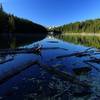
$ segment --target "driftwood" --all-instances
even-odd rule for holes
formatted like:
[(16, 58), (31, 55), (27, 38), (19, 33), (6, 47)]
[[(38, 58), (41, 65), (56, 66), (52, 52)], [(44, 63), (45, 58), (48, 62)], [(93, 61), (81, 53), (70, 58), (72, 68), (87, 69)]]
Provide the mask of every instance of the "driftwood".
[(95, 63), (100, 64), (100, 58), (92, 57), (92, 55), (90, 60), (88, 60), (82, 61), (85, 63), (95, 69), (99, 72), (100, 72), (100, 69), (90, 63)]
[[(78, 57), (91, 56), (91, 54), (89, 52), (91, 51), (92, 47), (85, 50), (86, 51), (77, 52), (69, 54), (61, 55), (62, 56), (58, 56), (55, 58), (59, 58), (70, 57), (74, 56)], [(97, 53), (92, 53), (95, 54)]]
[(87, 61), (84, 61), (84, 63), (88, 64), (90, 66), (99, 72), (100, 72), (100, 69), (96, 67)]
[(84, 52), (88, 52), (90, 50), (94, 48), (92, 47), (87, 48)]
[(90, 56), (90, 54), (85, 52), (78, 52), (76, 53), (68, 54), (55, 57), (57, 58), (57, 59), (66, 57), (70, 57), (74, 56), (79, 57)]
[(6, 55), (11, 54), (15, 54), (28, 53), (39, 53), (40, 52), (40, 48), (19, 48), (17, 49), (1, 49), (0, 51), (0, 55)]
[(66, 81), (70, 81), (71, 83), (79, 85), (85, 88), (89, 88), (91, 86), (85, 82), (79, 80), (74, 76), (69, 74), (69, 73), (61, 71), (57, 69), (47, 65), (41, 64), (37, 61), (32, 61), (34, 62), (28, 62), (28, 63), (23, 65), (18, 68), (20, 69), (15, 69), (13, 70), (12, 68), (11, 72), (5, 73), (5, 75), (4, 76), (0, 76), (0, 84), (4, 83), (5, 81), (10, 80), (8, 79), (20, 73), (26, 69), (32, 66), (33, 65), (37, 64), (38, 65), (45, 70), (55, 75), (55, 76), (60, 78)]
[(90, 62), (100, 64), (100, 58), (94, 58), (92, 59), (84, 61), (86, 62)]
[(73, 71), (75, 74), (76, 75), (86, 74), (90, 72), (92, 69), (91, 67), (82, 67), (80, 68), (73, 68)]
[(0, 65), (1, 64), (14, 60), (14, 58), (12, 58), (2, 61), (0, 61)]
[(25, 54), (30, 53), (40, 53), (41, 50), (47, 50), (51, 49), (51, 50), (55, 49), (59, 49), (68, 50), (68, 49), (57, 47), (52, 47), (48, 48), (44, 47), (45, 48), (41, 47), (36, 47), (38, 48), (23, 48), (9, 49), (0, 49), (0, 55), (4, 55), (13, 54), (20, 54), (25, 53), (23, 54), (27, 53)]
[(57, 49), (67, 50), (69, 49), (58, 47), (43, 47), (45, 48), (41, 48), (41, 50), (47, 50), (52, 49), (50, 50)]
[(26, 69), (32, 66), (33, 65), (37, 64), (37, 61), (32, 61), (34, 62), (29, 62), (21, 66), (18, 66), (20, 67), (13, 70), (12, 68), (11, 72), (4, 73), (4, 75), (2, 76), (0, 76), (0, 85), (7, 81), (8, 80), (16, 75), (17, 75)]
[(57, 41), (46, 41), (49, 43), (60, 43)]
[(39, 66), (41, 67), (45, 70), (49, 72), (62, 79), (66, 81), (70, 81), (70, 82), (81, 86), (86, 88), (90, 87), (90, 85), (84, 82), (79, 80), (74, 76), (69, 74), (69, 73), (61, 71), (57, 69), (50, 66), (38, 63)]

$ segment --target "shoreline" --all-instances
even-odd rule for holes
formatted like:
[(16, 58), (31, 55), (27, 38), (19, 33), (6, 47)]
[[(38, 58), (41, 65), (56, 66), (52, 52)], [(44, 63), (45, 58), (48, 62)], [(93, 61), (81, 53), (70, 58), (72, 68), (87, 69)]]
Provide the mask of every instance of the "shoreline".
[(66, 35), (75, 35), (88, 36), (100, 36), (100, 33), (63, 33), (65, 34), (61, 34), (65, 36)]

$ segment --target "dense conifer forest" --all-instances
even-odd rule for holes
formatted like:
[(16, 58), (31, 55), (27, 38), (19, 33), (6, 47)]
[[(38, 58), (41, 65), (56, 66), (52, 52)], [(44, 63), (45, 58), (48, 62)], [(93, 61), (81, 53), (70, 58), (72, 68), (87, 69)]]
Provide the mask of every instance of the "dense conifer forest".
[(100, 19), (96, 19), (92, 20), (88, 20), (80, 22), (71, 23), (67, 24), (57, 27), (53, 28), (56, 30), (61, 31), (64, 33), (100, 33)]
[(38, 24), (34, 23), (33, 22), (26, 19), (20, 18), (10, 14), (8, 14), (5, 12), (4, 11), (2, 5), (0, 5), (0, 33), (7, 33), (11, 32), (16, 33), (36, 33), (34, 32), (41, 33), (39, 32), (45, 33), (46, 31), (46, 29), (42, 26)]
[(42, 38), (46, 37), (47, 33), (47, 29), (43, 26), (39, 24), (33, 22), (23, 18), (20, 18), (11, 14), (7, 14), (4, 10), (2, 6), (2, 4), (0, 4), (0, 48), (5, 47), (3, 46), (9, 47), (9, 43), (10, 44), (15, 41), (19, 43), (18, 44), (26, 43), (27, 42), (32, 41), (36, 41), (40, 39), (44, 39)]

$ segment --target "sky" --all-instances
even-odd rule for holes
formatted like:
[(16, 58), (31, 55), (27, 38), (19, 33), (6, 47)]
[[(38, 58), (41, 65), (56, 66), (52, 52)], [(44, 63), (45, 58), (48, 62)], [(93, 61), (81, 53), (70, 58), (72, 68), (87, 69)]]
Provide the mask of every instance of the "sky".
[(2, 3), (4, 10), (5, 11), (8, 13), (13, 14), (19, 17), (23, 18), (28, 19), (36, 23), (38, 23), (45, 26), (59, 26), (65, 24), (72, 23), (70, 22), (83, 21), (89, 19), (91, 19), (100, 18), (100, 0), (0, 0), (1, 4)]

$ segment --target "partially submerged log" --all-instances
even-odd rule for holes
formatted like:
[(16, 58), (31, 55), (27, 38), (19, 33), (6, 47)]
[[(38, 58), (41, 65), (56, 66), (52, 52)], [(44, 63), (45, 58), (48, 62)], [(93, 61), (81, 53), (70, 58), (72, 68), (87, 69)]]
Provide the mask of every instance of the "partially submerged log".
[(89, 96), (93, 93), (90, 91), (86, 90), (81, 92), (76, 92), (72, 95), (75, 97), (80, 97)]
[(20, 73), (26, 69), (32, 66), (33, 65), (37, 64), (37, 60), (33, 61), (32, 63), (32, 61), (19, 66), (17, 67), (19, 68), (14, 68), (13, 70), (13, 68), (9, 71), (5, 73), (3, 74), (5, 75), (0, 76), (0, 84), (4, 84), (3, 83), (11, 78), (16, 75)]
[(100, 64), (100, 58), (92, 57), (93, 58), (88, 60), (82, 61), (87, 64), (99, 72), (100, 72), (100, 69), (96, 67), (97, 66), (90, 64), (93, 63)]
[(66, 81), (70, 81), (70, 82), (81, 86), (87, 88), (91, 86), (85, 82), (79, 80), (74, 76), (69, 74), (69, 73), (61, 71), (57, 69), (50, 66), (38, 63), (39, 66), (41, 67), (45, 70), (51, 73), (52, 74), (53, 74), (58, 77)]
[[(77, 52), (69, 54), (62, 55), (60, 56), (55, 57), (58, 58), (70, 57), (74, 56), (79, 57), (91, 56), (90, 51), (88, 51), (92, 49), (90, 48), (86, 49), (85, 51)], [(94, 51), (93, 52), (94, 54)]]
[(87, 64), (90, 66), (99, 72), (100, 72), (100, 69), (90, 63), (86, 61), (83, 62)]
[(90, 54), (89, 53), (81, 52), (75, 52), (77, 53), (68, 54), (55, 57), (58, 58), (70, 57), (74, 56), (79, 57), (90, 56)]
[(49, 43), (60, 43), (57, 41), (46, 41)]
[(23, 54), (34, 53), (38, 54), (42, 51), (40, 50), (48, 50), (52, 49), (50, 50), (57, 49), (68, 50), (68, 49), (57, 47), (46, 47), (48, 48), (44, 47), (35, 47), (31, 48), (22, 48), (10, 49), (12, 48), (8, 49), (0, 49), (0, 55), (4, 55), (13, 54), (21, 54), (25, 53)]
[(84, 62), (88, 62), (100, 64), (100, 58), (92, 58), (94, 59), (87, 60)]
[(14, 58), (12, 58), (2, 61), (0, 61), (0, 64), (3, 64), (8, 62), (14, 60)]
[(79, 68), (73, 68), (73, 72), (77, 75), (80, 75), (89, 73), (92, 69), (91, 67), (83, 67)]
[(23, 54), (27, 53), (25, 54), (30, 53), (37, 53), (35, 54), (40, 53), (40, 48), (18, 48), (16, 49), (1, 49), (0, 51), (0, 55), (4, 55), (13, 54), (20, 54), (25, 53)]
[(41, 48), (41, 50), (47, 50), (52, 49), (50, 50), (56, 49), (67, 50), (68, 50), (68, 49), (60, 47), (43, 47), (45, 48)]

